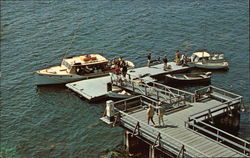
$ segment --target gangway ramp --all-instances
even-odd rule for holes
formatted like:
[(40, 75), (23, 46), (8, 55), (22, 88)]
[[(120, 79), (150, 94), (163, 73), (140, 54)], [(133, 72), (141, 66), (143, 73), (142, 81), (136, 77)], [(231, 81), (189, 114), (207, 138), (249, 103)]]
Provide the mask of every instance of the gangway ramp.
[(168, 105), (176, 108), (177, 107), (183, 106), (188, 104), (192, 102), (194, 102), (194, 94), (189, 92), (178, 89), (171, 87), (143, 78), (137, 78), (131, 75), (130, 75), (126, 78), (121, 77), (120, 75), (110, 74), (111, 78), (111, 81), (112, 85), (115, 85), (138, 94), (144, 95), (149, 97), (160, 101)]

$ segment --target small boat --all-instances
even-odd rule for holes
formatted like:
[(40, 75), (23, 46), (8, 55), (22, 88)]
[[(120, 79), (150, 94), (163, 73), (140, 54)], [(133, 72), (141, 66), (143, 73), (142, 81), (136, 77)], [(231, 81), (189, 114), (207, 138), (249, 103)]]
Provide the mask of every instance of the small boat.
[(107, 96), (110, 98), (117, 99), (123, 99), (128, 98), (134, 96), (132, 95), (126, 91), (122, 89), (121, 88), (116, 86), (112, 86), (112, 88), (109, 92), (108, 90)]
[(211, 72), (208, 72), (204, 73), (193, 73), (177, 74), (167, 74), (165, 77), (165, 83), (169, 85), (177, 85), (175, 86), (186, 84), (201, 84), (210, 83), (211, 81)]
[[(111, 66), (110, 61), (106, 59), (106, 58), (99, 54), (87, 54), (85, 55), (77, 56), (66, 58), (62, 60), (61, 65), (51, 67), (36, 71), (35, 73), (36, 75), (36, 84), (39, 85), (59, 84), (63, 84), (80, 80), (98, 77), (109, 75), (109, 72), (113, 72), (113, 68)], [(126, 65), (127, 64), (128, 68), (132, 68), (135, 66), (132, 62), (125, 60)]]
[(201, 52), (197, 52), (193, 53), (191, 57), (189, 58), (190, 62), (188, 62), (188, 66), (200, 68), (207, 69), (228, 69), (229, 65), (229, 64), (224, 58), (224, 54), (222, 53), (209, 53), (205, 51), (199, 51)]

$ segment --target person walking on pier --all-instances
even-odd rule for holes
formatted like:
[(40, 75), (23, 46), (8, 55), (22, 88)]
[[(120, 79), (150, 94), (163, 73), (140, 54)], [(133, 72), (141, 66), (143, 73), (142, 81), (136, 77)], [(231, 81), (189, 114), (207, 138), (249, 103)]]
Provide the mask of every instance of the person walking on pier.
[(162, 107), (162, 103), (160, 102), (158, 102), (159, 109), (158, 110), (158, 116), (159, 122), (159, 126), (161, 126), (161, 121), (163, 124), (164, 127), (164, 122), (163, 118), (164, 114), (164, 108)]
[(155, 124), (153, 120), (154, 113), (154, 109), (151, 104), (150, 106), (149, 104), (149, 108), (147, 110), (148, 123), (149, 125), (150, 119), (153, 124), (155, 127)]

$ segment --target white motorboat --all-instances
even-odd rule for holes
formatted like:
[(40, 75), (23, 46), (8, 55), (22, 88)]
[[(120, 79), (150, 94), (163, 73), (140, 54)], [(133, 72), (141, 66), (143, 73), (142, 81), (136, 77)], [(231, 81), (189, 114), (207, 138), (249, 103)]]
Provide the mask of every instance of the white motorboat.
[(199, 51), (201, 52), (197, 52), (193, 53), (191, 57), (190, 58), (190, 62), (189, 60), (188, 65), (192, 67), (196, 67), (206, 69), (228, 69), (229, 65), (227, 61), (225, 61), (224, 56), (224, 54), (220, 53), (209, 53), (205, 51)]
[[(60, 66), (55, 66), (36, 71), (36, 84), (38, 85), (59, 84), (63, 84), (80, 80), (98, 77), (105, 76), (109, 74), (113, 69), (109, 63), (111, 63), (106, 58), (99, 54), (86, 54), (88, 55), (84, 55), (67, 58), (63, 59)], [(132, 68), (135, 66), (132, 62), (125, 60), (126, 65), (127, 64), (128, 68)]]

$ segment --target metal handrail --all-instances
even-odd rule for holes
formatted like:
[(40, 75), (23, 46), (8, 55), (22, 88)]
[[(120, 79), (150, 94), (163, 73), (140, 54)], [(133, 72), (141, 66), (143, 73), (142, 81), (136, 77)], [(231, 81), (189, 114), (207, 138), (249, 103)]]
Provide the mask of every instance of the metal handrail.
[[(250, 149), (246, 147), (250, 145), (250, 143), (245, 140), (242, 139), (232, 135), (226, 132), (221, 130), (206, 123), (201, 121), (199, 121), (195, 119), (196, 122), (200, 123), (209, 127), (215, 130), (216, 130), (216, 132), (212, 132), (203, 128), (204, 127), (201, 127), (195, 124), (190, 122), (186, 122), (187, 124), (196, 128), (203, 131), (204, 132), (211, 135), (215, 136), (217, 141), (221, 140), (235, 146), (236, 147), (240, 148), (243, 152), (245, 155), (246, 153), (246, 152), (250, 153)], [(224, 137), (219, 135), (221, 133), (225, 134), (225, 135), (233, 138), (241, 142), (242, 144), (238, 144)], [(241, 153), (240, 151), (236, 150), (236, 151)], [(242, 145), (243, 143), (245, 145)]]
[[(163, 87), (169, 90), (173, 90), (179, 92), (177, 94), (180, 92), (185, 93), (185, 94), (194, 96), (194, 94), (193, 93), (182, 90), (176, 88), (161, 84), (162, 83), (153, 82), (155, 81), (150, 81), (146, 79), (142, 78), (144, 80), (150, 82), (154, 85), (158, 85), (157, 86)], [(137, 78), (139, 77), (129, 74), (131, 76), (135, 78)]]
[(214, 89), (221, 91), (225, 93), (227, 93), (233, 96), (238, 97), (243, 97), (239, 95), (228, 91), (221, 88), (220, 88), (210, 85), (210, 87), (212, 87)]
[[(212, 113), (213, 111), (211, 110), (215, 110), (215, 108), (217, 108), (223, 105), (227, 106), (228, 104), (232, 103), (232, 102), (240, 99), (241, 101), (241, 97), (237, 97), (239, 98), (236, 98), (232, 100), (222, 103), (214, 107), (204, 110), (200, 111), (189, 116), (189, 120), (193, 120), (192, 117), (196, 118), (200, 117), (199, 116), (200, 113), (201, 116), (201, 113), (206, 112), (210, 110)], [(196, 115), (198, 115), (198, 116), (194, 117)]]
[[(139, 90), (144, 91), (140, 89), (140, 85), (141, 86), (145, 87), (145, 89), (149, 88), (151, 90), (155, 90), (155, 91), (169, 96), (169, 98), (165, 98), (166, 100), (170, 100), (171, 102), (171, 99), (181, 97), (179, 96), (183, 96), (186, 100), (188, 94), (191, 98), (191, 101), (189, 102), (193, 102), (194, 98), (194, 94), (192, 93), (191, 93), (177, 89), (170, 87), (164, 85), (159, 83), (153, 82), (152, 81), (153, 86), (149, 86), (148, 84), (144, 83), (142, 83), (138, 84), (129, 77), (129, 80), (128, 78), (124, 81), (123, 82), (128, 84), (130, 84), (126, 86), (129, 86), (133, 88), (133, 89), (136, 88)], [(111, 78), (111, 81), (116, 83), (119, 84), (119, 81), (116, 80), (119, 79), (118, 75), (112, 74), (110, 74)], [(178, 92), (178, 93), (174, 93), (170, 90), (174, 90)], [(139, 87), (134, 86), (136, 85), (139, 85)], [(184, 95), (180, 94), (180, 93), (184, 93)], [(142, 80), (149, 81), (145, 79), (144, 79)], [(112, 79), (115, 77), (116, 77), (116, 79)], [(162, 88), (159, 88), (160, 87)], [(172, 97), (174, 98), (171, 98)]]
[(220, 129), (210, 125), (204, 122), (200, 121), (199, 121), (195, 119), (196, 122), (203, 124), (211, 128), (215, 129), (215, 130), (220, 132), (231, 137), (240, 141), (247, 144), (248, 145), (250, 145), (250, 142), (247, 141), (235, 136)]
[(211, 85), (208, 86), (206, 86), (199, 89), (195, 90), (195, 94), (197, 94), (197, 92), (207, 89), (213, 88), (211, 89), (214, 91), (218, 91), (216, 92), (220, 91), (218, 92), (224, 92), (222, 94), (226, 96), (232, 97), (233, 95), (233, 98), (238, 97), (243, 97), (239, 95), (228, 91), (221, 88), (216, 87)]

